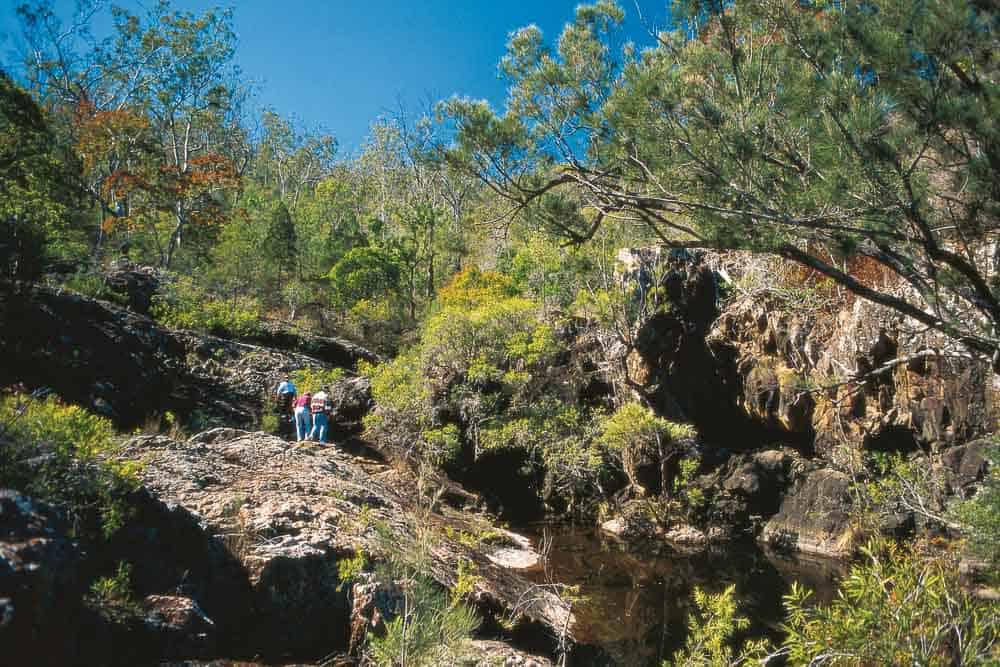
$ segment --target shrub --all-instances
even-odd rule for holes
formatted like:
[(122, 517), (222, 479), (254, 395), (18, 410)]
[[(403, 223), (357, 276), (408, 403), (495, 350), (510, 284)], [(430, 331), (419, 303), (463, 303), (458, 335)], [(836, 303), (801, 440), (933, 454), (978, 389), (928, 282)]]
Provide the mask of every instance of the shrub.
[(376, 665), (392, 667), (453, 664), (452, 658), (457, 655), (479, 625), (479, 618), (469, 606), (461, 602), (454, 603), (448, 594), (423, 577), (415, 577), (406, 583), (406, 600), (403, 612), (387, 623), (385, 636), (372, 638), (369, 645), (370, 657)]
[(119, 562), (114, 575), (97, 578), (91, 586), (89, 595), (84, 598), (87, 604), (108, 620), (118, 622), (124, 621), (141, 615), (142, 611), (141, 605), (137, 601), (131, 584), (132, 572), (132, 566), (125, 562)]
[(77, 406), (64, 404), (53, 398), (41, 400), (22, 393), (0, 397), (0, 477), (6, 484), (44, 501), (62, 507), (72, 520), (75, 529), (97, 524), (104, 535), (110, 535), (122, 525), (126, 512), (124, 496), (137, 486), (136, 464), (115, 459), (118, 447), (110, 420), (92, 414)]
[(745, 631), (749, 626), (749, 620), (745, 617), (737, 615), (737, 604), (735, 598), (735, 585), (730, 585), (722, 593), (710, 594), (697, 587), (692, 594), (697, 610), (689, 616), (687, 637), (685, 647), (674, 654), (673, 659), (663, 662), (664, 667), (726, 667), (732, 665), (757, 664), (767, 655), (769, 644), (766, 640), (749, 640), (739, 646), (735, 656), (732, 647), (736, 633)]
[(661, 488), (663, 495), (668, 496), (674, 493), (673, 480), (668, 473), (668, 462), (680, 457), (682, 441), (693, 438), (697, 433), (690, 425), (675, 423), (655, 415), (651, 409), (634, 402), (623, 405), (600, 423), (600, 442), (612, 453), (621, 458), (623, 466), (633, 484), (637, 485), (635, 472), (640, 464), (659, 464), (661, 472)]
[(988, 566), (988, 578), (995, 584), (1000, 582), (1000, 446), (995, 444), (986, 454), (992, 465), (974, 497), (955, 503), (949, 516), (961, 525), (966, 536), (968, 548), (972, 555), (985, 560)]
[(785, 649), (792, 664), (855, 665), (859, 664), (964, 665), (995, 663), (1000, 657), (997, 644), (1000, 620), (995, 603), (976, 601), (960, 586), (957, 560), (953, 554), (920, 544), (902, 546), (884, 540), (871, 542), (863, 551), (865, 562), (854, 566), (841, 583), (838, 597), (830, 605), (810, 606), (810, 591), (795, 584), (785, 599), (787, 612)]
[(151, 311), (153, 317), (165, 325), (174, 328), (195, 330), (222, 336), (237, 337), (258, 335), (262, 333), (260, 323), (262, 315), (259, 302), (255, 299), (243, 296), (222, 299), (214, 297), (199, 286), (189, 277), (182, 277), (164, 286), (154, 299)]
[(306, 367), (291, 372), (291, 377), (300, 394), (307, 392), (313, 393), (318, 391), (324, 386), (331, 386), (343, 380), (346, 376), (346, 371), (341, 368), (335, 368), (327, 369), (315, 367)]

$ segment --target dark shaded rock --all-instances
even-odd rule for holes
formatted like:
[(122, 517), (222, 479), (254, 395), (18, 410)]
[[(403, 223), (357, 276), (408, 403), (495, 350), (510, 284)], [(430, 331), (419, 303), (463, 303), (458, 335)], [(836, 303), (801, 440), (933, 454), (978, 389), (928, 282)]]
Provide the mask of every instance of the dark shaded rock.
[(989, 462), (986, 458), (986, 450), (993, 444), (988, 440), (982, 439), (947, 449), (941, 455), (941, 462), (950, 473), (948, 481), (949, 492), (962, 497), (967, 497), (973, 485), (983, 479), (989, 467)]
[(80, 570), (80, 551), (66, 536), (64, 529), (51, 510), (28, 497), (13, 491), (1, 490), (0, 495), (0, 644), (3, 648), (0, 657), (6, 664), (71, 664), (75, 661), (77, 633), (82, 607), (83, 582)]
[[(0, 386), (21, 382), (29, 388), (49, 387), (62, 398), (109, 417), (125, 430), (139, 426), (168, 428), (175, 422), (197, 432), (213, 426), (258, 427), (268, 399), (283, 373), (302, 368), (328, 368), (328, 363), (301, 353), (277, 350), (186, 331), (175, 331), (124, 308), (48, 287), (0, 281), (0, 359)], [(330, 339), (318, 347), (325, 356), (351, 369), (360, 359), (375, 359), (374, 355), (360, 347)], [(345, 382), (341, 403), (354, 428), (368, 403), (364, 381)]]
[(112, 264), (104, 274), (105, 285), (120, 296), (130, 310), (142, 315), (149, 315), (153, 299), (161, 284), (161, 277), (159, 271), (153, 267), (137, 265), (123, 259)]
[(259, 331), (252, 335), (240, 338), (246, 342), (254, 343), (269, 347), (301, 353), (325, 363), (338, 367), (353, 368), (361, 360), (373, 363), (381, 362), (381, 357), (358, 344), (343, 338), (322, 335), (301, 331), (288, 330), (288, 325), (270, 321), (260, 322)]
[(849, 511), (851, 504), (850, 490), (851, 480), (847, 475), (835, 470), (820, 468), (805, 475), (784, 499), (777, 514), (770, 518), (765, 525), (759, 540), (778, 550), (792, 550), (836, 558), (848, 557), (854, 551), (855, 533)]
[(334, 419), (339, 425), (355, 424), (359, 423), (363, 417), (369, 413), (375, 405), (372, 397), (370, 382), (366, 377), (349, 378), (331, 387), (330, 398), (334, 408)]
[(201, 609), (195, 601), (187, 597), (172, 595), (150, 595), (144, 599), (142, 605), (144, 610), (146, 631), (156, 648), (151, 652), (157, 660), (174, 659), (209, 658), (217, 654), (214, 623)]
[(51, 387), (63, 398), (106, 415), (125, 427), (135, 427), (146, 416), (163, 410), (164, 401), (178, 381), (179, 368), (185, 357), (183, 345), (169, 332), (156, 327), (152, 321), (125, 310), (73, 294), (42, 287), (0, 281), (0, 357), (0, 386), (20, 382), (30, 387)]

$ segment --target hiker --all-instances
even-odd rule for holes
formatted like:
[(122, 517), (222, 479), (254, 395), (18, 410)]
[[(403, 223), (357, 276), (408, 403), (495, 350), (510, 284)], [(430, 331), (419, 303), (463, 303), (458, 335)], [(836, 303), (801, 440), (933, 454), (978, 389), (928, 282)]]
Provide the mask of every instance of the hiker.
[(282, 376), (283, 380), (278, 386), (276, 390), (276, 398), (280, 400), (288, 400), (290, 405), (291, 400), (284, 397), (288, 396), (294, 398), (297, 393), (296, 387), (288, 374), (287, 373)]
[(328, 427), (328, 417), (332, 408), (328, 394), (329, 388), (325, 385), (321, 390), (312, 396), (310, 404), (310, 410), (313, 422), (312, 428), (309, 435), (309, 439), (314, 440), (318, 439), (319, 443), (324, 444)]
[(312, 395), (308, 391), (295, 399), (294, 404), (294, 415), (297, 441), (302, 441), (309, 438), (312, 424), (310, 413)]
[(286, 373), (275, 391), (275, 412), (278, 417), (278, 433), (283, 437), (290, 438), (294, 430), (293, 423), (293, 406), (295, 402), (297, 391), (295, 386), (288, 374)]

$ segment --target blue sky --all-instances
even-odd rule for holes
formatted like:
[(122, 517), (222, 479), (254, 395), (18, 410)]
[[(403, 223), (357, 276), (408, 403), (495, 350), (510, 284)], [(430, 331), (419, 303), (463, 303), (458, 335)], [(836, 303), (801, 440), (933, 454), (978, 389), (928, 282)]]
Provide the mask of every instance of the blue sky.
[[(422, 109), (427, 102), (456, 94), (488, 99), (501, 108), (506, 88), (496, 75), (496, 65), (504, 51), (507, 35), (514, 29), (535, 22), (550, 41), (556, 39), (564, 23), (571, 18), (578, 0), (544, 0), (537, 2), (418, 0), (242, 0), (221, 6), (234, 6), (239, 43), (237, 61), (246, 76), (259, 82), (258, 105), (272, 107), (283, 115), (295, 115), (308, 127), (326, 129), (339, 139), (343, 153), (353, 153), (363, 142), (373, 118), (396, 109), (399, 98), (410, 112)], [(0, 49), (5, 63), (11, 63), (17, 43), (14, 7), (18, 2), (10, 2), (0, 13)], [(651, 41), (637, 17), (634, 0), (620, 0), (627, 13), (626, 31), (639, 45)], [(646, 21), (662, 27), (667, 0), (638, 0)], [(221, 3), (201, 0), (173, 0), (178, 9), (200, 12)], [(144, 2), (121, 0), (117, 4), (140, 13)], [(56, 6), (69, 12), (73, 0), (57, 0)], [(100, 36), (101, 24), (94, 31)]]

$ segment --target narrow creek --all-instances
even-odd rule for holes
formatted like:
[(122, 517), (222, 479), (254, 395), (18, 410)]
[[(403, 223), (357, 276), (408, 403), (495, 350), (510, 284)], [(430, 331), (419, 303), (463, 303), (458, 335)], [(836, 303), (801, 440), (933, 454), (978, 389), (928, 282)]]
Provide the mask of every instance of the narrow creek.
[(555, 583), (579, 586), (581, 601), (574, 604), (578, 642), (598, 649), (575, 654), (573, 665), (658, 666), (685, 642), (688, 613), (694, 608), (692, 594), (696, 586), (714, 594), (734, 583), (741, 614), (752, 620), (747, 635), (781, 640), (782, 598), (794, 581), (813, 589), (815, 601), (828, 602), (835, 594), (837, 581), (846, 568), (842, 563), (820, 559), (794, 558), (765, 551), (751, 542), (738, 543), (697, 553), (682, 553), (665, 546), (658, 554), (637, 554), (595, 528), (540, 522), (518, 530), (532, 538), (539, 550), (548, 550), (544, 569), (530, 575), (539, 584)]

